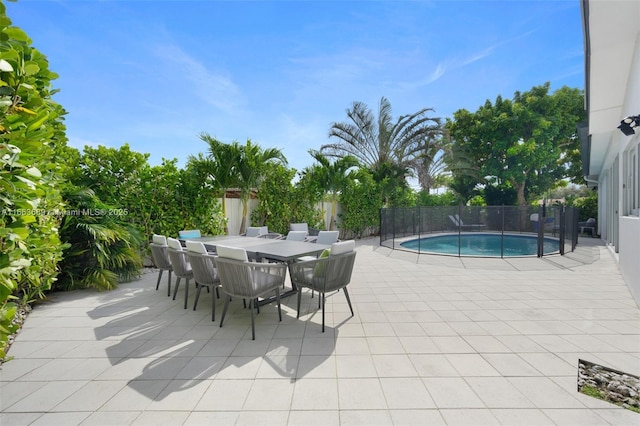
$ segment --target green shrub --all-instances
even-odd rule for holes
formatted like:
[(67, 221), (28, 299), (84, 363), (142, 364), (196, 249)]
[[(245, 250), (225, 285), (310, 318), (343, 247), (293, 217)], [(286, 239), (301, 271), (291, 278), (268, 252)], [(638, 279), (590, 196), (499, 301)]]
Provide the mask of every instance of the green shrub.
[(17, 329), (11, 322), (19, 304), (27, 303), (42, 297), (56, 279), (58, 262), (62, 255), (63, 246), (58, 236), (59, 217), (53, 213), (62, 209), (62, 199), (57, 187), (60, 177), (60, 165), (52, 159), (57, 151), (66, 144), (65, 129), (61, 118), (66, 112), (51, 98), (55, 92), (49, 85), (58, 76), (50, 71), (46, 57), (31, 46), (31, 40), (21, 29), (11, 26), (4, 4), (0, 3), (0, 360), (5, 358), (8, 336)]

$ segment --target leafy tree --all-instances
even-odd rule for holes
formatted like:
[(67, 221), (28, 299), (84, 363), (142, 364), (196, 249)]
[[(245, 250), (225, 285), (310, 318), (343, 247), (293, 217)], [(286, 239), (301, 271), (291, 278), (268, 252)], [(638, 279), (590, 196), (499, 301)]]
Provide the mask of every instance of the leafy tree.
[(417, 206), (454, 206), (458, 204), (458, 198), (456, 194), (452, 191), (448, 191), (438, 194), (432, 194), (423, 190), (418, 193), (416, 202)]
[(246, 144), (240, 147), (240, 154), (238, 160), (237, 167), (238, 185), (240, 189), (242, 204), (242, 218), (239, 233), (245, 233), (249, 199), (252, 193), (257, 187), (262, 179), (269, 164), (278, 163), (287, 164), (286, 159), (280, 150), (273, 148), (264, 150), (258, 145), (254, 144), (248, 139)]
[(575, 124), (581, 119), (575, 108), (583, 100), (578, 90), (564, 88), (549, 96), (549, 82), (541, 86), (536, 86), (526, 93), (516, 92), (512, 100), (505, 100), (499, 95), (493, 104), (488, 100), (475, 114), (463, 109), (454, 113), (454, 120), (447, 124), (455, 147), (473, 159), (474, 164), (480, 165), (480, 176), (485, 176), (489, 178), (488, 184), (513, 187), (516, 191), (518, 205), (526, 206), (527, 185), (536, 192), (544, 192), (554, 186), (556, 181), (569, 175), (569, 162), (572, 157), (565, 154), (578, 145)]
[(179, 182), (176, 187), (177, 194), (173, 196), (179, 200), (179, 211), (177, 217), (177, 222), (181, 224), (175, 230), (199, 228), (204, 235), (218, 235), (223, 234), (227, 223), (227, 218), (222, 212), (222, 205), (218, 201), (218, 191), (207, 179), (207, 172), (189, 162), (184, 169), (179, 170)]
[(98, 198), (103, 202), (113, 206), (134, 210), (138, 204), (141, 196), (140, 190), (143, 176), (147, 171), (149, 154), (138, 153), (131, 150), (127, 143), (118, 148), (105, 147), (101, 145), (96, 148), (89, 146), (85, 146), (78, 165), (79, 177), (77, 173), (73, 182), (77, 187), (85, 187), (91, 189)]
[(324, 195), (328, 195), (331, 203), (331, 212), (329, 230), (335, 230), (336, 211), (339, 193), (345, 183), (349, 169), (358, 166), (358, 162), (356, 158), (349, 155), (339, 158), (332, 162), (324, 155), (320, 151), (309, 150), (309, 153), (318, 163), (306, 169), (304, 173), (312, 180), (316, 183)]
[(349, 179), (346, 179), (342, 190), (340, 194), (340, 202), (342, 207), (341, 220), (341, 226), (343, 230), (343, 234), (349, 235), (351, 233), (358, 238), (363, 236), (365, 232), (377, 229), (379, 226), (380, 209), (382, 206), (382, 201), (380, 195), (380, 189), (369, 169), (361, 168), (350, 173)]
[(257, 207), (252, 211), (252, 222), (259, 225), (267, 225), (270, 230), (284, 234), (288, 231), (289, 224), (296, 208), (294, 201), (294, 187), (291, 183), (296, 173), (295, 169), (290, 169), (279, 163), (275, 163), (268, 166), (258, 187), (259, 198)]
[(406, 177), (409, 172), (407, 168), (403, 168), (395, 164), (386, 162), (379, 165), (376, 169), (372, 170), (372, 175), (374, 180), (377, 184), (380, 191), (380, 196), (382, 200), (382, 207), (396, 207), (409, 205), (413, 203), (407, 199), (411, 197), (411, 191), (407, 182)]
[[(239, 184), (238, 171), (238, 166), (241, 156), (241, 148), (237, 142), (230, 144), (226, 144), (217, 140), (206, 133), (202, 133), (200, 137), (209, 147), (207, 157), (200, 154), (196, 157), (190, 156), (189, 161), (200, 170), (204, 171), (208, 178), (208, 183), (216, 189), (222, 201), (222, 213), (226, 218), (226, 194), (227, 190), (236, 186)], [(225, 233), (228, 233), (228, 229), (225, 223)]]
[(413, 163), (413, 167), (416, 171), (419, 183), (422, 190), (428, 193), (431, 189), (439, 186), (443, 181), (447, 167), (445, 152), (441, 145), (432, 147), (427, 149), (424, 155), (416, 159)]
[(31, 46), (32, 42), (24, 31), (11, 25), (4, 4), (0, 3), (0, 117), (0, 360), (4, 360), (8, 338), (19, 326), (12, 321), (20, 303), (29, 303), (35, 298), (42, 298), (55, 280), (58, 272), (56, 266), (62, 255), (63, 247), (57, 233), (59, 217), (51, 212), (62, 210), (62, 198), (56, 186), (60, 180), (61, 165), (55, 161), (55, 152), (66, 144), (65, 128), (62, 120), (65, 110), (51, 98), (56, 92), (50, 85), (58, 76), (49, 69), (47, 58), (40, 52)]
[(401, 170), (406, 170), (427, 164), (435, 159), (434, 147), (440, 147), (442, 132), (441, 120), (426, 115), (434, 110), (426, 107), (415, 113), (399, 117), (397, 121), (393, 123), (391, 103), (383, 96), (379, 104), (377, 120), (372, 111), (363, 102), (354, 102), (351, 108), (346, 111), (350, 122), (333, 122), (328, 136), (337, 138), (339, 142), (323, 145), (319, 151), (328, 156), (340, 158), (347, 155), (355, 157), (362, 166), (375, 170), (384, 164), (394, 164)]

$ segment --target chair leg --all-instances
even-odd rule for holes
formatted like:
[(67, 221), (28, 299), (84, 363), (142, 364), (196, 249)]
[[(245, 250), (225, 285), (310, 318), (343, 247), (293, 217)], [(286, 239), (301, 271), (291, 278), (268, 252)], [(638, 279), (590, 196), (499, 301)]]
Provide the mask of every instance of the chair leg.
[(249, 302), (249, 307), (251, 318), (252, 338), (252, 340), (255, 340), (255, 332), (254, 317), (253, 306), (252, 306), (255, 302), (256, 299), (251, 298)]
[(196, 283), (197, 289), (196, 295), (195, 298), (193, 310), (195, 311), (196, 309), (200, 294), (203, 286)]
[(302, 288), (298, 288), (297, 293), (297, 314), (296, 318), (298, 319), (300, 315), (301, 297), (301, 292)]
[(281, 308), (280, 292), (278, 288), (275, 289), (276, 295), (277, 305), (278, 309), (279, 319), (280, 323), (282, 321)]
[(219, 287), (216, 287), (215, 290), (216, 296), (219, 300), (220, 297), (219, 292)]
[[(212, 322), (215, 321), (216, 300), (216, 298), (213, 292), (211, 292), (212, 302)], [(216, 289), (217, 291), (217, 288)]]
[(258, 314), (260, 313), (260, 306), (258, 302), (258, 298), (255, 298), (253, 304), (254, 302), (254, 305)]
[(176, 281), (175, 287), (174, 289), (173, 296), (172, 300), (175, 300), (178, 290), (181, 279), (181, 277), (178, 277)]
[(162, 275), (164, 270), (160, 269), (158, 276), (156, 288), (156, 292), (159, 288), (159, 287)]
[(169, 297), (171, 293), (171, 276), (172, 272), (170, 269), (168, 272), (168, 291), (167, 296)]
[(224, 305), (222, 314), (219, 327), (220, 326), (221, 328), (223, 326), (223, 322), (227, 311), (229, 302), (231, 299), (230, 295), (229, 297), (228, 295), (226, 299), (225, 298), (225, 303)]
[(319, 292), (319, 300), (321, 297), (322, 301), (322, 331), (324, 334), (325, 330), (325, 309), (326, 293), (322, 292)]
[(351, 316), (354, 316), (354, 312), (353, 311), (352, 306), (348, 292), (346, 287), (343, 287), (344, 293), (347, 300), (348, 304), (349, 307), (351, 312)]
[(187, 309), (188, 294), (189, 286), (189, 280), (187, 277), (186, 281), (185, 290), (185, 294), (184, 309)]

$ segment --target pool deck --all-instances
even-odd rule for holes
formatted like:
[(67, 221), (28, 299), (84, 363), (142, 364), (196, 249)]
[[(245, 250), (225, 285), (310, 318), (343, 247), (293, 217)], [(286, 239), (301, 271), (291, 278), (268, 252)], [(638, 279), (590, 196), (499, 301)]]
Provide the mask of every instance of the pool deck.
[(165, 277), (159, 291), (155, 290), (156, 273), (150, 273), (111, 292), (79, 291), (57, 294), (35, 308), (8, 354), (16, 358), (0, 369), (0, 424), (5, 425), (339, 425), (603, 425), (640, 424), (640, 414), (577, 393), (578, 358), (637, 375), (640, 371), (640, 311), (618, 272), (614, 254), (597, 239), (581, 238), (577, 251), (562, 257), (495, 259), (419, 255), (380, 247), (377, 239), (358, 240), (356, 264), (349, 290), (356, 314), (351, 318), (342, 292), (327, 297), (327, 331), (321, 334), (317, 299), (304, 292), (302, 317), (296, 320), (295, 297), (284, 301), (282, 322), (278, 322), (276, 306), (264, 306), (257, 317), (256, 340), (251, 340), (249, 313), (236, 300), (222, 328), (210, 318), (210, 295), (203, 293), (197, 311), (182, 309), (182, 291), (175, 302), (166, 296)]

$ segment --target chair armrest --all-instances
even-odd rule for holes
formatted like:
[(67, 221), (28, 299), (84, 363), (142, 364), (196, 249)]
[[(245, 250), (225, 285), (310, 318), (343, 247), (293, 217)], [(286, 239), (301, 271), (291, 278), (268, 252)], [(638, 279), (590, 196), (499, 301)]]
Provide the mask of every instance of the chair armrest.
[(261, 234), (257, 237), (259, 238), (270, 239), (283, 239), (284, 237), (282, 234), (274, 232), (270, 232), (266, 234)]

